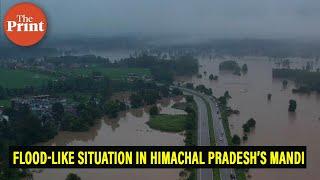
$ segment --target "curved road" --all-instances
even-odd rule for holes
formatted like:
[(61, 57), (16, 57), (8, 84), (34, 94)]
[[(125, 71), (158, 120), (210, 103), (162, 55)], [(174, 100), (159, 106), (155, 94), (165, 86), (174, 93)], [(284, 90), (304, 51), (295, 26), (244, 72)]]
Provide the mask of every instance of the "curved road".
[[(198, 107), (198, 146), (210, 146), (210, 138), (208, 124), (208, 117), (207, 108), (205, 102), (206, 101), (208, 102), (212, 113), (211, 112), (213, 123), (212, 125), (214, 129), (215, 141), (217, 146), (228, 146), (228, 142), (226, 136), (225, 130), (222, 123), (222, 118), (221, 120), (219, 109), (216, 102), (213, 97), (202, 94), (196, 91), (180, 87), (176, 87), (189, 94), (192, 94), (196, 103)], [(212, 169), (197, 169), (197, 180), (212, 180), (213, 178)], [(234, 169), (230, 169), (222, 168), (224, 169), (219, 169), (220, 173), (220, 180), (235, 180), (237, 178), (231, 179), (230, 175), (235, 173)]]

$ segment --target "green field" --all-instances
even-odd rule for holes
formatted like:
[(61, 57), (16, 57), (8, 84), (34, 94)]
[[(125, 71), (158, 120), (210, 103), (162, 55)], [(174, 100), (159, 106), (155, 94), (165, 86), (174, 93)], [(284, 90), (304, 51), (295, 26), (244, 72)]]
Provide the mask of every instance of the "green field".
[(9, 107), (11, 106), (11, 101), (8, 99), (3, 99), (5, 100), (0, 100), (0, 106)]
[(151, 116), (149, 121), (146, 123), (153, 129), (154, 129), (167, 132), (180, 132), (185, 130), (186, 121), (187, 119), (187, 115), (169, 115), (163, 114), (161, 115)]
[(53, 78), (50, 76), (35, 72), (24, 70), (18, 70), (4, 69), (0, 69), (0, 86), (4, 87), (5, 88), (23, 88), (26, 86), (37, 86), (42, 84), (48, 80)]
[(80, 76), (78, 75), (86, 76), (90, 75), (94, 72), (99, 72), (103, 75), (108, 77), (111, 79), (122, 79), (127, 77), (129, 73), (133, 73), (141, 77), (145, 75), (150, 76), (150, 70), (145, 68), (111, 68), (95, 67), (91, 67), (89, 68), (84, 68), (72, 69), (71, 71), (67, 70), (64, 70), (67, 72), (62, 72), (74, 76)]

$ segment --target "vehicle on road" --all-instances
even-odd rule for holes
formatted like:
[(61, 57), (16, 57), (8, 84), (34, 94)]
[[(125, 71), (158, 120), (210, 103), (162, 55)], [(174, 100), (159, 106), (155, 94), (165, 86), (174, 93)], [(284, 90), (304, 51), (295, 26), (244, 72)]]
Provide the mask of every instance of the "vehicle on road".
[(234, 180), (236, 179), (235, 175), (231, 173), (230, 176), (231, 179)]
[(221, 137), (218, 139), (221, 141), (223, 141), (223, 138)]

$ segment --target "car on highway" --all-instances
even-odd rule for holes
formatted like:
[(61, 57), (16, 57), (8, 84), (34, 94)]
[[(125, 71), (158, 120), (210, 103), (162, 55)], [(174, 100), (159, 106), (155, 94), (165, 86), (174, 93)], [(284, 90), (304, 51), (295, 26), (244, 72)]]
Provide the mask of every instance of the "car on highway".
[(221, 137), (218, 139), (221, 141), (223, 141), (223, 138)]
[(231, 180), (235, 180), (236, 179), (235, 175), (231, 173), (230, 176)]

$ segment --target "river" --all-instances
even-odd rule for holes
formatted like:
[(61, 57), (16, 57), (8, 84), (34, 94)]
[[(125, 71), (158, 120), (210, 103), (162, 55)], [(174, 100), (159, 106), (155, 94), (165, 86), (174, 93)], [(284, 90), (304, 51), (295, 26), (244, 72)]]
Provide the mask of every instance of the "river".
[[(320, 175), (319, 167), (320, 159), (320, 145), (319, 141), (320, 133), (320, 94), (300, 95), (291, 92), (292, 87), (294, 87), (294, 83), (289, 81), (288, 87), (284, 88), (282, 84), (282, 80), (272, 78), (272, 68), (277, 66), (274, 61), (261, 57), (248, 57), (237, 59), (240, 65), (246, 63), (248, 66), (248, 71), (246, 75), (238, 76), (223, 72), (219, 72), (218, 68), (220, 63), (225, 60), (236, 59), (228, 56), (224, 59), (217, 59), (201, 58), (200, 61), (201, 66), (200, 71), (204, 76), (200, 79), (196, 77), (179, 79), (196, 84), (203, 84), (213, 89), (214, 96), (222, 96), (227, 89), (232, 97), (228, 104), (233, 108), (240, 110), (240, 115), (232, 115), (229, 119), (232, 134), (237, 134), (242, 136), (242, 125), (251, 117), (255, 119), (257, 123), (253, 132), (249, 136), (249, 140), (243, 145), (266, 145), (270, 146), (277, 145), (298, 145), (307, 146), (307, 169), (251, 169), (248, 174), (255, 180), (284, 180), (319, 179)], [(295, 99), (298, 105), (296, 113), (288, 113), (288, 105), (290, 99)], [(303, 60), (296, 58), (292, 60), (291, 67), (300, 68), (305, 65), (308, 60)], [(209, 76), (211, 73), (219, 76), (219, 81), (210, 81)], [(268, 92), (272, 94), (271, 102), (267, 100)], [(207, 71), (207, 75), (204, 75), (203, 71)]]
[[(146, 123), (149, 119), (149, 116), (147, 112), (147, 106), (146, 108), (131, 110), (120, 114), (119, 118), (115, 119), (103, 118), (98, 121), (88, 132), (61, 132), (53, 139), (39, 145), (75, 146), (136, 146), (134, 145), (149, 146), (157, 145), (164, 146), (173, 146), (184, 145), (184, 137), (182, 134), (162, 132), (150, 129)], [(97, 180), (114, 179), (139, 179), (172, 180), (179, 179), (179, 172), (183, 169), (45, 169), (40, 173), (34, 173), (34, 180), (48, 180), (65, 179), (68, 173), (72, 172), (77, 174), (84, 180), (93, 179)], [(171, 108), (171, 107), (175, 102), (179, 102), (184, 99), (164, 99), (160, 101), (158, 105), (161, 109), (160, 113), (171, 114), (185, 114), (184, 111)]]

